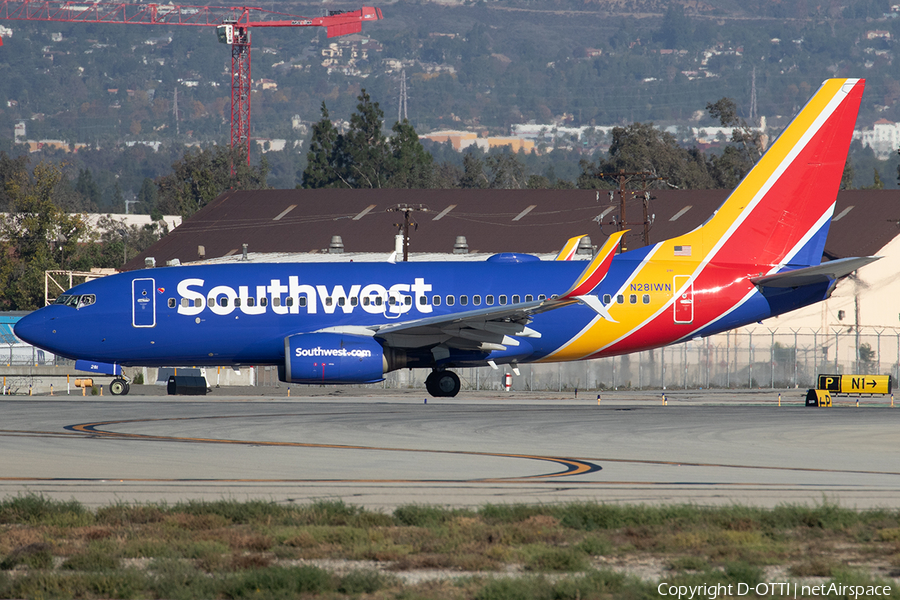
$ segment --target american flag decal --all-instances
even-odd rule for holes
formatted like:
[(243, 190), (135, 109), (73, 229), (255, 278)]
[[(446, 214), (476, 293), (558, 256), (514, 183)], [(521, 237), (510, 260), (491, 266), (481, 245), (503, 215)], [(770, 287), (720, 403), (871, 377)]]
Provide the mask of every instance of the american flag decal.
[(691, 245), (683, 245), (681, 246), (674, 246), (674, 253), (673, 251), (674, 256), (691, 256)]

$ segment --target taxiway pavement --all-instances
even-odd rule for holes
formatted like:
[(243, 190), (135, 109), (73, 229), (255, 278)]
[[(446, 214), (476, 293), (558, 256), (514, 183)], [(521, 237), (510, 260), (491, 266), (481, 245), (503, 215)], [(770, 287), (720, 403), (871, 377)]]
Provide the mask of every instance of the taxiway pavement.
[(881, 400), (864, 401), (858, 409), (850, 399), (830, 409), (804, 408), (799, 390), (674, 392), (663, 406), (660, 392), (606, 392), (599, 405), (595, 394), (464, 393), (454, 399), (427, 399), (422, 392), (375, 392), (353, 389), (297, 397), (251, 395), (232, 390), (201, 398), (155, 396), (159, 388), (146, 387), (145, 394), (122, 397), (47, 397), (0, 399), (0, 497), (30, 493), (97, 506), (118, 502), (176, 502), (189, 499), (268, 499), (287, 503), (339, 498), (350, 504), (386, 510), (408, 503), (475, 507), (490, 503), (552, 503), (578, 501), (637, 503), (749, 504), (762, 506), (833, 501), (847, 507), (900, 507), (900, 410)]

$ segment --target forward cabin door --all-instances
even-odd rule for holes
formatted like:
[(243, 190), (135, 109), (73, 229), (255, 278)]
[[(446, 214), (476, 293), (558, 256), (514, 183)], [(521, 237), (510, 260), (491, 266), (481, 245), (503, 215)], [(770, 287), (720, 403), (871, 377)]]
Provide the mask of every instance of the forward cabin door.
[(139, 278), (132, 281), (132, 293), (133, 327), (154, 327), (156, 323), (155, 288), (155, 280), (152, 278)]
[(674, 276), (674, 289), (677, 296), (674, 303), (674, 323), (688, 324), (693, 321), (694, 309), (693, 282), (691, 282), (684, 290), (680, 290), (690, 278), (689, 276)]

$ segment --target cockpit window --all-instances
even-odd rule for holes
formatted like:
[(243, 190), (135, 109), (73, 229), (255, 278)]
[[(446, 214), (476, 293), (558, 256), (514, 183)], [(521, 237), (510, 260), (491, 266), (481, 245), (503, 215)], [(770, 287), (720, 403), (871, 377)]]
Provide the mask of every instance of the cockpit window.
[(75, 295), (69, 294), (63, 294), (56, 299), (54, 303), (79, 308), (93, 304), (96, 302), (96, 296), (93, 294)]
[(96, 299), (95, 295), (91, 294), (86, 294), (81, 296), (77, 306), (79, 308), (91, 305), (95, 303)]

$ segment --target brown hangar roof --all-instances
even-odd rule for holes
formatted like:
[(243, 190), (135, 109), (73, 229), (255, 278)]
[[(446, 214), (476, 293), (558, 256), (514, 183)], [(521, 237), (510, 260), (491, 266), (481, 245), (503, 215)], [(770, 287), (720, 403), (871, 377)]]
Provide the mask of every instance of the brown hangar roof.
[[(471, 253), (523, 252), (548, 254), (558, 251), (569, 237), (588, 233), (597, 246), (615, 229), (614, 220), (618, 215), (618, 196), (611, 201), (607, 191), (579, 190), (365, 190), (329, 189), (325, 190), (265, 190), (225, 192), (153, 246), (126, 265), (126, 269), (143, 268), (145, 257), (153, 256), (159, 266), (174, 258), (187, 263), (198, 259), (198, 246), (204, 246), (206, 259), (239, 254), (245, 242), (251, 252), (311, 253), (327, 251), (333, 235), (341, 236), (346, 252), (390, 252), (403, 214), (386, 210), (399, 204), (425, 205), (429, 211), (411, 214), (419, 228), (411, 233), (410, 252), (451, 253), (457, 236), (465, 236)], [(825, 252), (829, 258), (874, 254), (900, 232), (900, 190), (856, 190), (840, 193)], [(682, 234), (700, 226), (727, 197), (727, 190), (652, 190), (648, 213), (652, 220), (650, 243)], [(626, 204), (626, 220), (632, 232), (627, 239), (629, 249), (642, 245), (643, 202), (631, 198)]]

